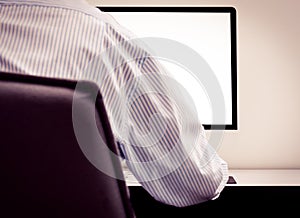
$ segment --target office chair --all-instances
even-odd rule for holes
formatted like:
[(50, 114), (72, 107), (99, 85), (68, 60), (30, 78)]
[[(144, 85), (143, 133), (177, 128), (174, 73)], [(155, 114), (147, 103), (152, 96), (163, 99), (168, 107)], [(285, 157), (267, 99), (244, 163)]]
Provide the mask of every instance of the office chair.
[[(111, 158), (110, 152), (117, 153), (114, 140), (100, 93), (97, 86), (91, 82), (82, 82), (84, 87), (79, 94), (79, 115), (76, 119), (83, 124), (82, 128), (89, 143), (88, 147), (94, 155), (92, 158), (101, 160), (103, 170), (99, 170), (84, 153), (77, 139), (72, 120), (72, 103), (77, 82), (59, 79), (42, 78), (40, 77), (0, 72), (0, 197), (0, 217), (78, 217), (131, 218), (135, 216), (130, 203), (127, 189), (124, 180), (113, 178), (122, 175), (121, 164)], [(96, 90), (96, 102), (91, 99), (91, 93)], [(97, 135), (101, 136), (103, 143), (99, 143)], [(96, 121), (96, 128), (89, 123)], [(95, 113), (89, 113), (94, 109)], [(101, 149), (107, 146), (109, 149)]]

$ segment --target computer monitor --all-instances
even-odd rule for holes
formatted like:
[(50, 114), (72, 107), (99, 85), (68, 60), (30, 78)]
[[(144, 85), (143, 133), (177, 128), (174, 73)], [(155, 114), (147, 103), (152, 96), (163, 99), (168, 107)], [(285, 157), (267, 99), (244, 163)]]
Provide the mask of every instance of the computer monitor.
[(158, 7), (124, 6), (120, 7), (112, 6), (97, 6), (102, 11), (111, 14), (116, 20), (120, 24), (140, 38), (147, 37), (155, 37), (172, 40), (186, 46), (196, 52), (195, 58), (199, 57), (199, 61), (196, 58), (194, 62), (202, 61), (208, 65), (209, 73), (214, 75), (222, 94), (224, 109), (224, 113), (223, 118), (214, 114), (212, 103), (218, 106), (218, 102), (212, 102), (216, 99), (209, 94), (207, 88), (216, 89), (207, 84), (199, 84), (196, 78), (187, 73), (185, 69), (177, 63), (160, 60), (166, 68), (186, 89), (194, 101), (199, 115), (200, 120), (205, 129), (211, 130), (213, 129), (238, 130), (237, 89), (237, 51), (236, 28), (236, 10), (232, 7)]

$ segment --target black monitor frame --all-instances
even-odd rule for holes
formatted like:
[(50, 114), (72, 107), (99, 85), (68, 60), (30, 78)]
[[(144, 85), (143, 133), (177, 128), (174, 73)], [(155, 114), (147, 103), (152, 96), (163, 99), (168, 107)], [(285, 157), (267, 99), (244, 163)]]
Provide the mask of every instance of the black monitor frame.
[(238, 130), (238, 121), (237, 88), (237, 28), (236, 9), (230, 6), (218, 7), (201, 7), (197, 6), (193, 7), (187, 6), (188, 7), (166, 6), (97, 6), (97, 8), (104, 12), (180, 12), (195, 13), (199, 12), (210, 13), (230, 13), (230, 20), (231, 42), (231, 87), (232, 109), (232, 124), (202, 124), (206, 130)]

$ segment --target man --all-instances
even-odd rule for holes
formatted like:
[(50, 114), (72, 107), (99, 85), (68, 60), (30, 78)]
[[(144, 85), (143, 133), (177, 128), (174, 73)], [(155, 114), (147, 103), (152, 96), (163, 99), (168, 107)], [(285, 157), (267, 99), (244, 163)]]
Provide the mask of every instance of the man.
[(82, 0), (72, 1), (40, 0), (42, 1), (0, 1), (0, 71), (12, 72), (48, 77), (91, 80), (97, 82), (101, 91), (115, 138), (120, 146), (120, 150), (129, 168), (145, 189), (156, 199), (164, 203), (180, 207), (191, 205), (217, 198), (223, 189), (228, 179), (228, 172), (227, 165), (208, 144), (202, 125), (198, 120), (183, 119), (186, 114), (191, 111), (190, 106), (182, 101), (173, 101), (179, 97), (169, 84), (164, 70), (147, 51), (142, 48), (137, 41), (131, 40), (132, 34), (123, 28), (110, 16), (89, 5)]

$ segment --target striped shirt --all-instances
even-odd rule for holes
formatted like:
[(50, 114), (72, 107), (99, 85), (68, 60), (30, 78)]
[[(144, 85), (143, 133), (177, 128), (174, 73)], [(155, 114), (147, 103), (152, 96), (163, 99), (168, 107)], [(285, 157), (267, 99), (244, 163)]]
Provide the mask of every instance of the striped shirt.
[(117, 23), (111, 16), (89, 5), (83, 1), (47, 1), (0, 1), (0, 70), (40, 76), (94, 81), (99, 85), (116, 141), (128, 167), (144, 188), (156, 199), (164, 203), (180, 207), (191, 205), (218, 198), (228, 179), (228, 169), (226, 163), (209, 144), (201, 124), (197, 119), (185, 119), (191, 116), (189, 105), (179, 100), (181, 95), (168, 82), (168, 74), (160, 64), (138, 43), (132, 39), (132, 34)]

